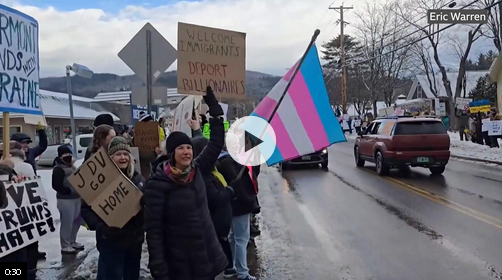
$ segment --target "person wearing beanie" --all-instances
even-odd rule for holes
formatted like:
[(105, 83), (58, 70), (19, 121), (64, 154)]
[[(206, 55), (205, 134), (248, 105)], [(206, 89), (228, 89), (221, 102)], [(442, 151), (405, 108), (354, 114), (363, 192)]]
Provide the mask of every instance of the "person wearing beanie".
[(52, 188), (56, 191), (57, 205), (60, 215), (60, 238), (61, 252), (64, 254), (77, 254), (79, 250), (84, 250), (84, 246), (76, 242), (77, 234), (80, 227), (80, 221), (81, 201), (80, 196), (69, 182), (68, 177), (74, 173), (76, 169), (73, 165), (73, 155), (69, 145), (65, 144), (58, 147), (57, 151), (58, 155), (55, 160), (55, 166), (52, 173)]
[(26, 154), (23, 149), (22, 145), (18, 142), (14, 141), (10, 141), (10, 150), (11, 160), (14, 164), (14, 169), (18, 176), (23, 176), (29, 178), (34, 178), (36, 175), (32, 165), (26, 162)]
[[(83, 201), (82, 204), (82, 216), (90, 230), (96, 231), (96, 242), (99, 253), (97, 276), (97, 280), (108, 280), (139, 279), (142, 248), (144, 240), (144, 214), (143, 210), (129, 220), (122, 228), (110, 227)], [(134, 159), (131, 154), (128, 140), (121, 136), (117, 136), (112, 138), (108, 145), (107, 150), (108, 154), (114, 163), (118, 166), (122, 173), (134, 183), (139, 190), (144, 191), (145, 180), (134, 168)]]
[(35, 159), (43, 153), (47, 148), (48, 144), (48, 140), (47, 135), (40, 123), (37, 127), (37, 133), (39, 137), (39, 141), (38, 146), (32, 147), (30, 149), (29, 145), (33, 142), (30, 137), (26, 134), (21, 132), (13, 134), (10, 140), (17, 142), (22, 145), (22, 149), (25, 153), (25, 162), (29, 163), (32, 167), (36, 174), (36, 163)]
[(113, 117), (109, 114), (99, 114), (95, 119), (93, 123), (93, 127), (95, 128), (103, 124), (108, 125), (112, 127), (114, 126), (114, 122)]
[(167, 137), (165, 150), (166, 154), (161, 157), (162, 161), (154, 167), (153, 174), (147, 181), (144, 198), (145, 204), (145, 222), (146, 236), (149, 254), (149, 268), (154, 280), (175, 279), (193, 280), (204, 279), (213, 279), (223, 271), (227, 264), (227, 258), (223, 252), (210, 215), (203, 174), (210, 174), (214, 169), (214, 165), (223, 146), (224, 140), (223, 111), (209, 86), (204, 99), (210, 110), (211, 137), (198, 156), (193, 151), (193, 144), (189, 136), (181, 132), (173, 132)]

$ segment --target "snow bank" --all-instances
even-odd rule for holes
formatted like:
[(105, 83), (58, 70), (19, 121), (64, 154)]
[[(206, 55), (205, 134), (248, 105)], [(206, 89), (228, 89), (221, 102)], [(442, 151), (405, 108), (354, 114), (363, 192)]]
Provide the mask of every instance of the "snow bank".
[[(498, 148), (490, 148), (489, 146), (476, 144), (470, 141), (460, 141), (459, 133), (448, 132), (451, 141), (450, 150), (453, 155), (472, 158), (488, 160), (493, 161), (498, 161), (502, 162), (502, 149)], [(499, 146), (500, 144), (502, 147), (502, 143), (499, 138)]]
[[(464, 157), (484, 160), (497, 161), (502, 162), (502, 149), (500, 148), (491, 148), (487, 146), (474, 143), (470, 141), (460, 141), (459, 133), (448, 132), (451, 141), (450, 148), (451, 154), (454, 156), (459, 156)], [(355, 140), (358, 135), (354, 133), (352, 134), (346, 134), (347, 139)], [(502, 148), (502, 141), (499, 138), (499, 144)]]

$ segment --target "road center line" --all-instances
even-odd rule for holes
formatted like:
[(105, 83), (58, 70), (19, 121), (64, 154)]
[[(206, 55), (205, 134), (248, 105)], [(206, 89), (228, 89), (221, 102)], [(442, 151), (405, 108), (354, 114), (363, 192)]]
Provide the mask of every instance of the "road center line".
[[(399, 180), (389, 177), (381, 177), (388, 181), (401, 188), (406, 190), (432, 201), (445, 206), (476, 219), (484, 222), (493, 226), (497, 228), (502, 229), (502, 221), (494, 217), (478, 211), (460, 204), (452, 201), (442, 196), (430, 192), (414, 186), (408, 184)], [(375, 172), (367, 169), (361, 169), (367, 172), (372, 174), (379, 175)]]

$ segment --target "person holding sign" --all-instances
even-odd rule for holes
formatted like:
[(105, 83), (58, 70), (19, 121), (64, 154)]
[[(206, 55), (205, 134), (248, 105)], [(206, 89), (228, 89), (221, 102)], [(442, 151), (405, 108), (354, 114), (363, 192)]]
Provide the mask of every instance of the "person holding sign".
[(57, 207), (60, 213), (60, 236), (61, 252), (65, 254), (77, 254), (79, 250), (84, 250), (84, 246), (76, 242), (77, 233), (80, 227), (80, 218), (81, 200), (80, 196), (69, 182), (68, 177), (75, 172), (76, 168), (74, 167), (72, 162), (73, 156), (71, 149), (68, 145), (62, 145), (57, 148), (58, 156), (55, 160), (55, 166), (52, 175), (52, 188), (57, 192), (56, 196), (57, 200)]
[(211, 136), (207, 144), (198, 156), (194, 159), (193, 145), (189, 136), (184, 133), (177, 131), (172, 132), (166, 140), (166, 155), (160, 158), (166, 159), (154, 167), (153, 174), (148, 180), (144, 195), (145, 207), (145, 222), (146, 236), (150, 258), (149, 263), (150, 272), (155, 280), (179, 279), (188, 280), (211, 280), (224, 271), (227, 264), (226, 256), (223, 252), (210, 216), (206, 191), (206, 184), (202, 175), (210, 173), (214, 170), (214, 165), (224, 144), (223, 110), (217, 101), (211, 88), (207, 87), (204, 99), (209, 108), (211, 129)]
[[(122, 228), (108, 226), (92, 209), (89, 205), (82, 201), (82, 216), (90, 229), (96, 231), (96, 242), (99, 253), (97, 280), (106, 280), (139, 279), (140, 264), (142, 249), (142, 245), (144, 241), (144, 212), (142, 210), (128, 221)], [(112, 138), (107, 148), (108, 154), (124, 175), (134, 183), (139, 190), (144, 191), (144, 178), (134, 169), (134, 161), (130, 151), (130, 147), (127, 140), (120, 136)]]

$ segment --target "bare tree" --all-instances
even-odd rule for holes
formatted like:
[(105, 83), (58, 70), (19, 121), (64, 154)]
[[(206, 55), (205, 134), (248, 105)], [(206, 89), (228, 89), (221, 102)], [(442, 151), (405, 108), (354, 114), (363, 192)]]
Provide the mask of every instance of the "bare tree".
[(383, 31), (386, 24), (387, 19), (381, 16), (380, 7), (375, 3), (371, 4), (367, 2), (364, 10), (360, 12), (356, 12), (359, 22), (356, 26), (360, 40), (362, 41), (363, 59), (367, 60), (366, 62), (362, 63), (356, 68), (359, 74), (362, 78), (362, 82), (368, 93), (370, 101), (373, 106), (373, 115), (377, 116), (377, 102), (380, 98), (381, 77), (383, 65), (382, 55), (384, 51), (384, 42), (385, 40)]
[(430, 44), (424, 41), (421, 41), (413, 46), (412, 51), (413, 56), (421, 67), (417, 73), (420, 75), (426, 76), (428, 84), (429, 89), (433, 94), (436, 98), (438, 96), (438, 92), (436, 74), (434, 68), (433, 60), (431, 54), (431, 49)]
[(499, 5), (494, 5), (497, 1), (499, 0), (482, 0), (481, 2), (482, 8), (487, 7), (493, 5), (494, 6), (489, 9), (488, 23), (482, 27), (483, 32), (482, 32), (485, 37), (492, 40), (494, 45), (499, 52), (502, 52), (501, 33), (500, 35), (501, 29), (501, 24), (500, 24), (502, 16), (502, 11)]
[[(455, 127), (456, 121), (454, 117), (455, 109), (455, 97), (459, 96), (462, 89), (463, 79), (466, 69), (466, 62), (474, 42), (482, 36), (481, 24), (473, 26), (469, 25), (464, 26), (466, 29), (464, 34), (467, 33), (464, 38), (459, 42), (462, 42), (462, 49), (458, 51), (461, 53), (459, 63), (457, 79), (454, 84), (455, 87), (452, 90), (451, 83), (447, 75), (447, 70), (441, 60), (439, 52), (439, 46), (441, 43), (441, 37), (433, 33), (439, 30), (439, 25), (435, 24), (430, 25), (426, 28), (418, 23), (414, 22), (410, 19), (416, 18), (427, 13), (427, 10), (432, 9), (439, 9), (452, 2), (449, 0), (411, 0), (403, 4), (395, 3), (403, 19), (413, 26), (423, 34), (427, 36), (427, 39), (431, 45), (433, 54), (433, 57), (441, 75), (441, 79), (448, 98), (448, 110), (451, 121), (453, 127)], [(412, 16), (412, 11), (418, 12), (418, 16)]]
[[(383, 27), (384, 37), (386, 37), (384, 50), (391, 53), (382, 57), (383, 63), (382, 84), (381, 86), (382, 96), (387, 106), (391, 106), (394, 100), (394, 95), (395, 89), (403, 86), (407, 82), (402, 79), (411, 64), (412, 60), (410, 55), (412, 50), (412, 46), (402, 48), (405, 43), (402, 39), (409, 32), (407, 28), (403, 28), (406, 23), (399, 15), (392, 11), (392, 5), (386, 2), (380, 9), (383, 15), (387, 20), (388, 18), (387, 25)], [(414, 37), (407, 37), (407, 40), (412, 40)]]
[(389, 107), (393, 102), (395, 89), (402, 86), (403, 82), (403, 77), (411, 63), (410, 55), (411, 47), (401, 48), (408, 42), (401, 39), (409, 32), (405, 20), (393, 11), (394, 3), (388, 2), (381, 5), (377, 3), (367, 3), (365, 9), (361, 12), (357, 13), (360, 23), (356, 25), (357, 30), (362, 42), (364, 55), (367, 61), (361, 65), (360, 70), (363, 75), (363, 82), (370, 96), (371, 101), (373, 105), (373, 114), (377, 116), (377, 101), (383, 99)]

